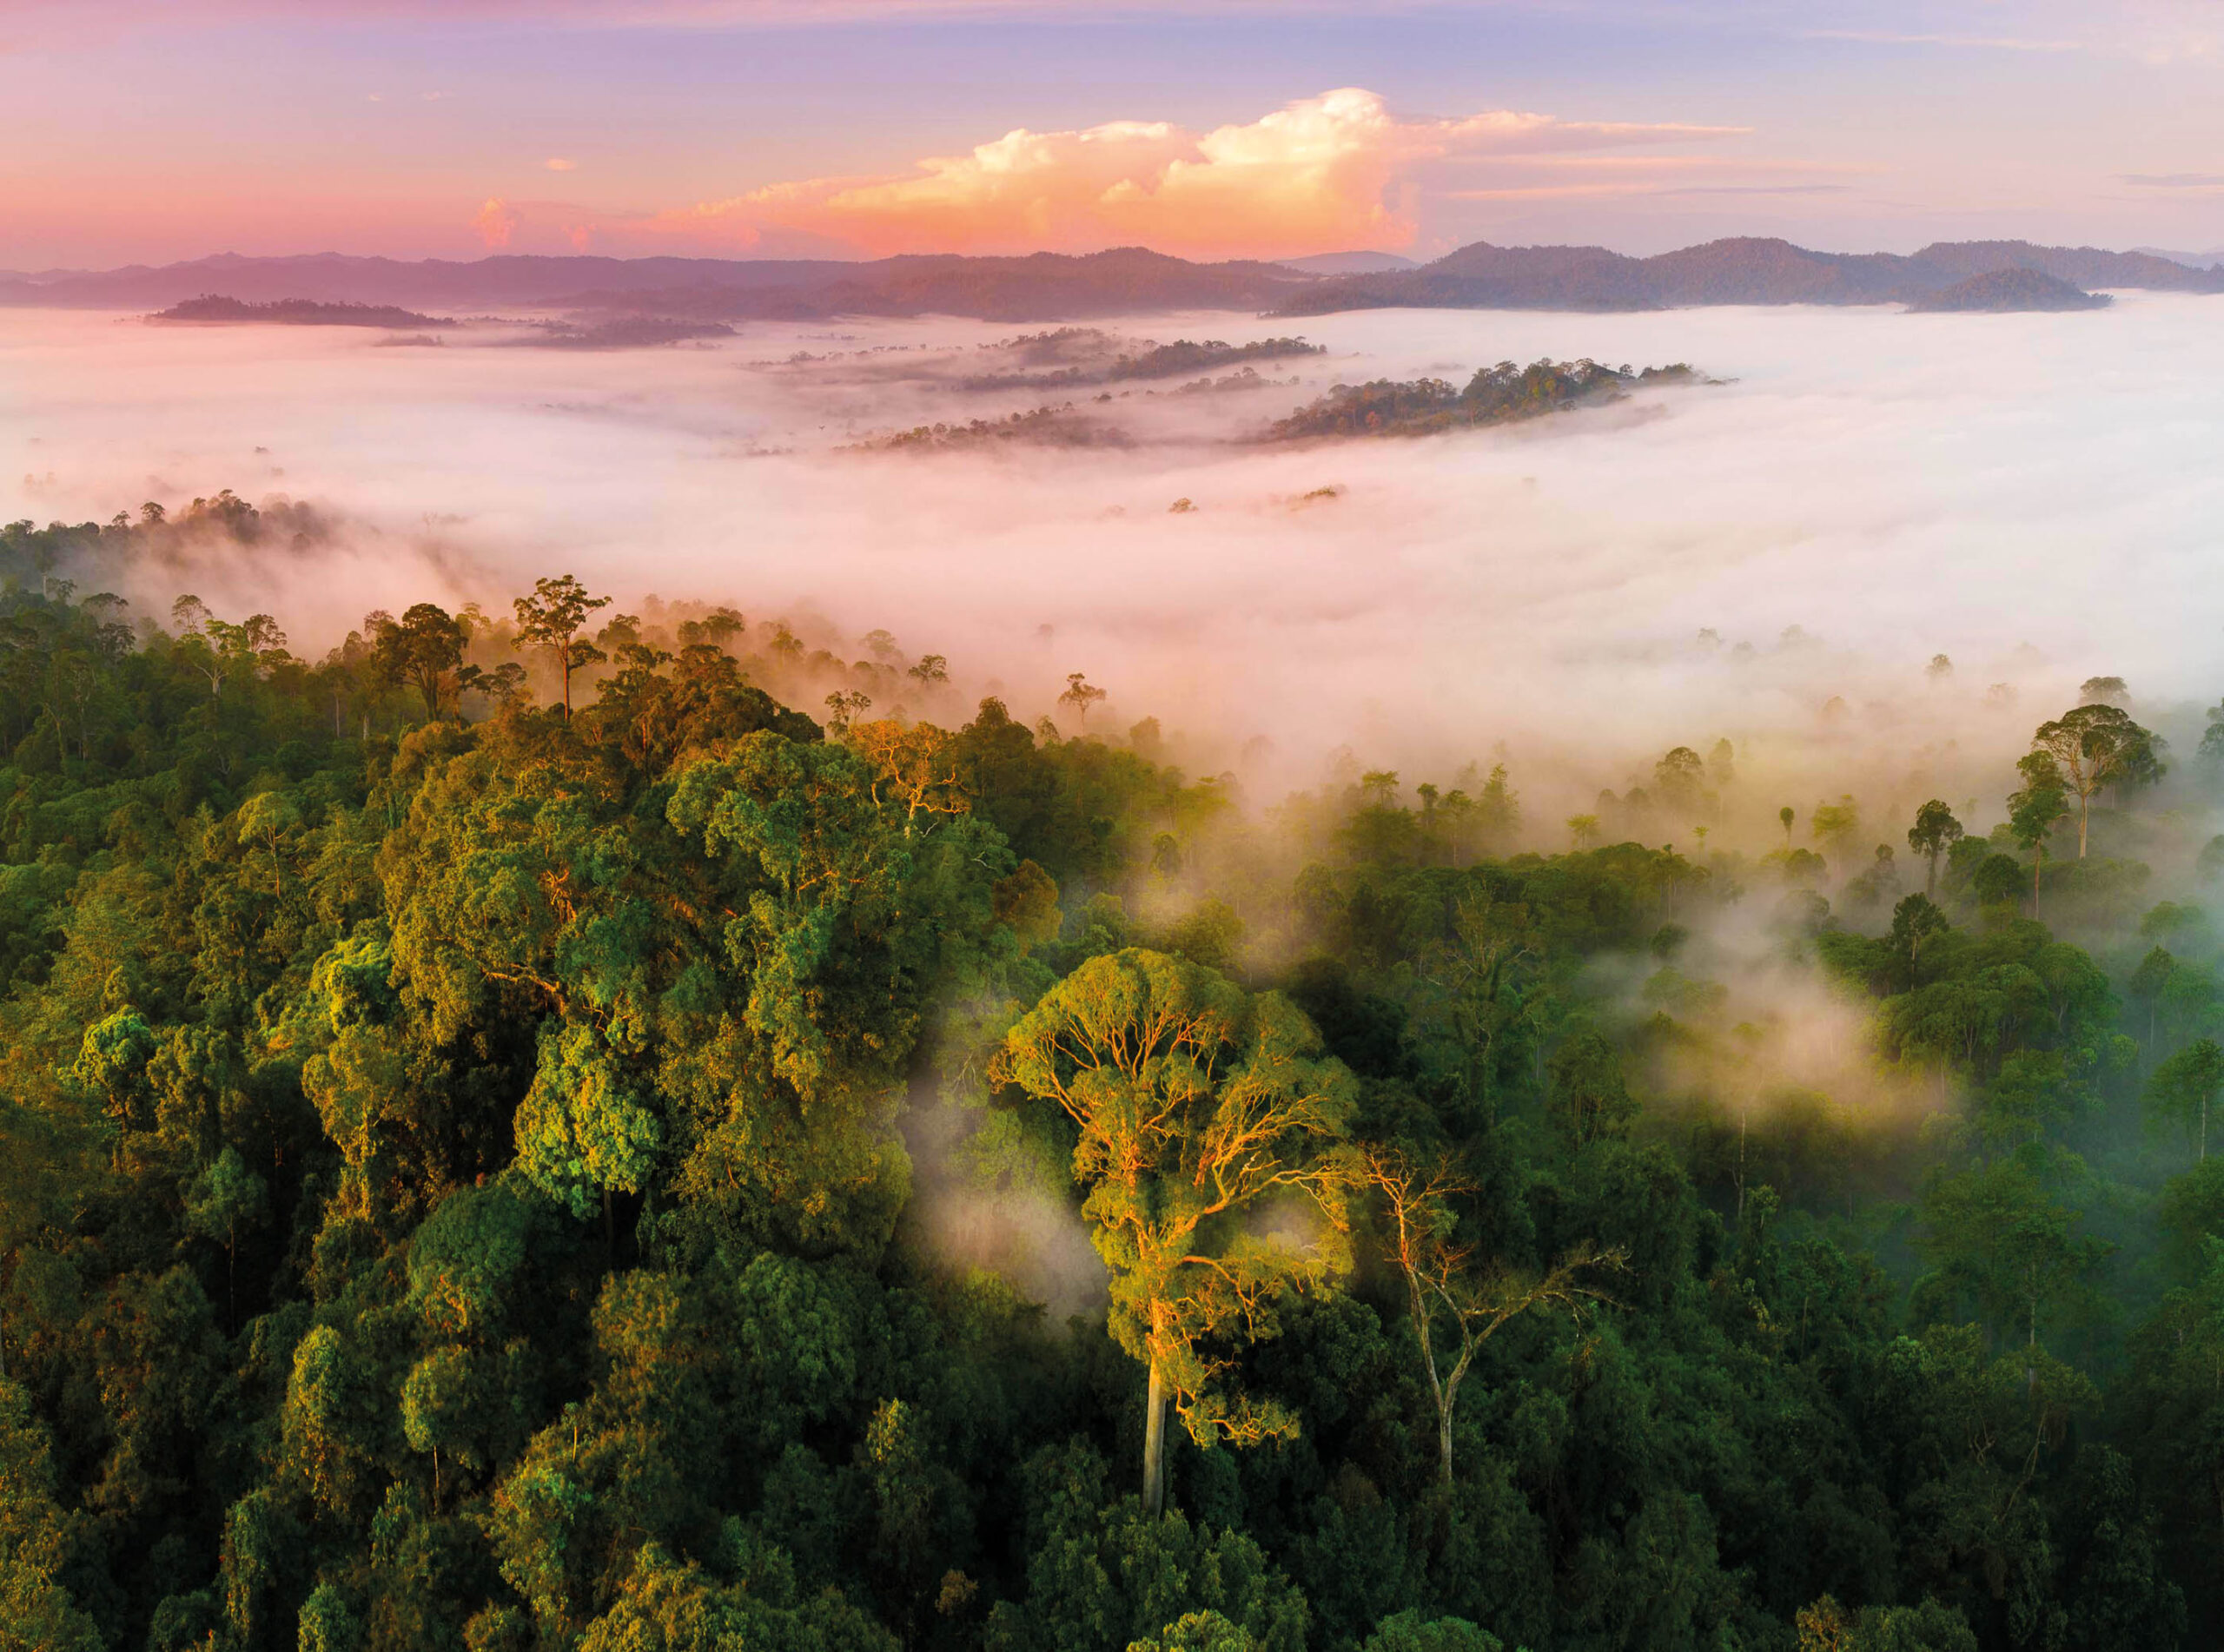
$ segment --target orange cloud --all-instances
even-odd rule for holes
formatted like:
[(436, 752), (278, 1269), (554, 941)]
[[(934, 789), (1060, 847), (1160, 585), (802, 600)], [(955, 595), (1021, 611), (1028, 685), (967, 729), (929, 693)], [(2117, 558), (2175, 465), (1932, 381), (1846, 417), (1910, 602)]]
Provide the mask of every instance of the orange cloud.
[(518, 225), (522, 221), (522, 215), (500, 197), (489, 197), (470, 221), (491, 251), (507, 248)]
[(1408, 245), (1416, 236), (1417, 173), (1447, 159), (1573, 152), (1726, 135), (1744, 129), (1571, 122), (1544, 115), (1500, 109), (1460, 118), (1400, 118), (1373, 92), (1348, 87), (1291, 103), (1254, 122), (1195, 134), (1167, 122), (1115, 122), (1081, 130), (1041, 133), (1018, 129), (965, 155), (922, 160), (914, 176), (812, 180), (775, 184), (740, 195), (659, 215), (636, 228), (652, 235), (748, 248), (777, 230), (834, 238), (866, 251), (1084, 249), (1130, 241), (1188, 254), (1285, 256), (1312, 250)]

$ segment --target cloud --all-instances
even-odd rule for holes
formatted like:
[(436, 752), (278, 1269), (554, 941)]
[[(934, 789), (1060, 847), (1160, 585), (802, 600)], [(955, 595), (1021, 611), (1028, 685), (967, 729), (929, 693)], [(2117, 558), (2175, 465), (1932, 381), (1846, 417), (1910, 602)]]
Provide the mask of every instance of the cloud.
[(926, 158), (910, 176), (811, 179), (782, 183), (659, 215), (637, 227), (645, 235), (748, 248), (771, 229), (832, 237), (866, 251), (1086, 249), (1137, 241), (1175, 253), (1276, 255), (1324, 249), (1409, 245), (1415, 237), (1420, 172), (1446, 160), (1572, 153), (1737, 135), (1741, 128), (1572, 121), (1538, 113), (1499, 109), (1457, 118), (1403, 118), (1373, 91), (1347, 87), (1290, 103), (1254, 121), (1196, 134), (1166, 122), (1119, 121), (1067, 132), (1016, 129), (960, 155)]
[(2118, 175), (2121, 182), (2143, 188), (2170, 189), (2204, 189), (2224, 188), (2224, 174), (2178, 173), (2163, 175), (2132, 174)]
[(1440, 199), (1449, 202), (1510, 202), (1718, 195), (1778, 196), (1848, 194), (1855, 186), (1816, 175), (1861, 174), (1864, 168), (1808, 162), (1777, 162), (1744, 157), (1676, 153), (1663, 154), (1555, 154), (1486, 157), (1489, 182), (1442, 190)]
[(491, 251), (507, 248), (518, 226), (522, 221), (522, 215), (500, 197), (488, 197), (470, 221)]
[(564, 157), (550, 157), (544, 163), (546, 169), (555, 172), (566, 173), (578, 169), (576, 162)]

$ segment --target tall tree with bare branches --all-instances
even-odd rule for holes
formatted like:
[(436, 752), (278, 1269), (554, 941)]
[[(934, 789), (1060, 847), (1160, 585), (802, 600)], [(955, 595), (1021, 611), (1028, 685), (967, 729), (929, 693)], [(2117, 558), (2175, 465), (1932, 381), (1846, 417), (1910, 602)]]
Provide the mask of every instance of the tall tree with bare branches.
[(568, 722), (573, 710), (572, 680), (575, 673), (607, 658), (606, 652), (586, 637), (584, 631), (591, 614), (611, 603), (612, 598), (590, 595), (580, 581), (568, 574), (557, 578), (538, 578), (533, 594), (513, 601), (518, 627), (512, 646), (518, 649), (538, 648), (546, 652), (561, 676), (563, 715)]
[(2086, 857), (2091, 799), (2101, 791), (2151, 783), (2163, 774), (2154, 736), (2118, 706), (2096, 703), (2082, 704), (2040, 727), (2033, 733), (2033, 753), (2049, 757), (2064, 791), (2076, 799), (2078, 814), (2078, 856)]
[(1456, 1218), (1451, 1201), (1475, 1191), (1447, 1156), (1421, 1166), (1395, 1147), (1373, 1147), (1366, 1154), (1366, 1176), (1385, 1205), (1387, 1248), (1407, 1284), (1411, 1325), (1436, 1414), (1441, 1482), (1450, 1486), (1453, 1472), (1453, 1427), (1459, 1390), (1480, 1350), (1506, 1325), (1531, 1310), (1572, 1306), (1605, 1296), (1589, 1279), (1625, 1266), (1626, 1252), (1580, 1245), (1541, 1274), (1516, 1270), (1479, 1257), (1473, 1247), (1453, 1243)]

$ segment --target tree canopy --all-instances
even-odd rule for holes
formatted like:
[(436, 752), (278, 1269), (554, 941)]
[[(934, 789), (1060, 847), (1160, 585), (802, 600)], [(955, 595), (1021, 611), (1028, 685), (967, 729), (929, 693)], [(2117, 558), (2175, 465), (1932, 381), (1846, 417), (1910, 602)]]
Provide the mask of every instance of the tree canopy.
[[(0, 534), (0, 1648), (473, 1652), (745, 1648), (1616, 1652), (1667, 1648), (2171, 1649), (2224, 1635), (2224, 1169), (2204, 1145), (2224, 1074), (2224, 955), (2191, 779), (2160, 774), (2159, 737), (2082, 705), (1982, 797), (1947, 808), (1931, 776), (1806, 781), (1807, 833), (1765, 763), (1709, 727), (1572, 790), (1486, 745), (1472, 763), (1360, 753), (1309, 791), (1251, 800), (1176, 730), (1057, 704), (1063, 659), (1029, 699), (961, 701), (962, 661), (735, 606), (612, 603), (558, 577), (513, 604), (372, 617), (315, 657), (275, 619), (185, 601), (149, 620), (63, 578), (76, 559), (324, 532), (314, 511), (219, 497), (116, 521)], [(2074, 805), (2090, 852), (2055, 849)]]

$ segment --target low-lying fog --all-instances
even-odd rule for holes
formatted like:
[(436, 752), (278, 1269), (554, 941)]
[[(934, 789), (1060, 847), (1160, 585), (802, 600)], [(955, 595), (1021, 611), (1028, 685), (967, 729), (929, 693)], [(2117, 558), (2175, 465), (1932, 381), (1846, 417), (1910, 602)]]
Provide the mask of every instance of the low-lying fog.
[[(1502, 747), (1542, 809), (1626, 781), (1667, 746), (1731, 737), (1837, 793), (1848, 744), (1985, 793), (1985, 821), (2033, 722), (2066, 708), (2088, 674), (2127, 677), (2143, 714), (2214, 701), (2223, 684), (2224, 581), (2212, 572), (2224, 541), (2224, 310), (2216, 300), (2128, 293), (2102, 314), (1913, 316), (1886, 309), (1711, 309), (1625, 315), (1386, 311), (1285, 322), (1214, 314), (1103, 324), (1126, 340), (1248, 341), (1301, 331), (1329, 354), (1255, 363), (1267, 387), (1182, 395), (1173, 380), (1056, 391), (964, 391), (959, 379), (1009, 367), (988, 345), (1029, 329), (946, 320), (755, 327), (713, 345), (605, 353), (500, 347), (466, 327), (439, 347), (392, 347), (349, 327), (163, 327), (76, 313), (0, 311), (0, 514), (81, 520), (217, 491), (312, 499), (358, 525), (341, 558), (269, 553), (235, 565), (144, 570), (125, 592), (155, 614), (187, 583), (222, 614), (271, 611), (314, 655), (374, 606), (506, 600), (538, 574), (571, 571), (627, 605), (649, 593), (731, 602), (754, 620), (784, 613), (851, 639), (878, 625), (1035, 717), (1076, 670), (1113, 691), (1105, 727), (1151, 714), (1199, 737), (1193, 767), (1220, 766), (1255, 734), (1273, 740), (1282, 783), (1310, 779), (1336, 747), (1417, 780)], [(1242, 439), (1338, 380), (1466, 375), (1483, 364), (1585, 356), (1639, 367), (1684, 360), (1730, 383), (1640, 393), (1616, 406), (1447, 436), (1272, 446)], [(877, 433), (1070, 401), (1111, 421), (1128, 445), (913, 453), (839, 451)]]

